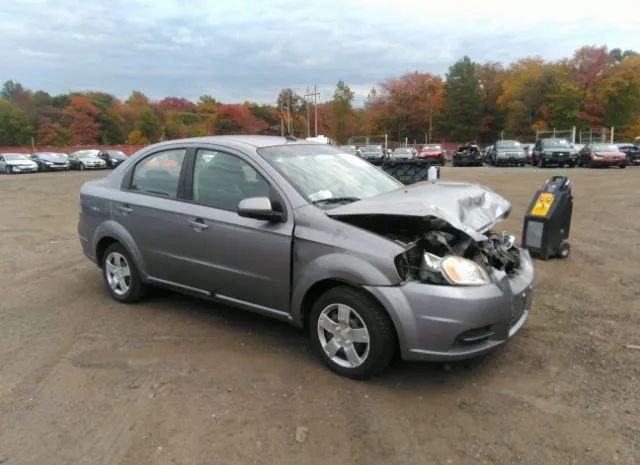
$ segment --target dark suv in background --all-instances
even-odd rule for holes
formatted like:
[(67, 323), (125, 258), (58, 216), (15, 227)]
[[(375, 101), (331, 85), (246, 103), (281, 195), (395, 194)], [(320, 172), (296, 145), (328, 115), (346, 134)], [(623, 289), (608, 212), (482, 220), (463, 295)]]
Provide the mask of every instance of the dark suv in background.
[(127, 159), (127, 155), (123, 152), (119, 150), (102, 150), (98, 153), (98, 157), (105, 161), (107, 168), (114, 168)]
[(565, 139), (553, 138), (545, 138), (536, 142), (532, 152), (532, 164), (542, 167), (553, 165), (562, 166), (567, 166), (571, 168), (576, 166), (578, 161), (578, 155), (577, 151), (570, 142)]

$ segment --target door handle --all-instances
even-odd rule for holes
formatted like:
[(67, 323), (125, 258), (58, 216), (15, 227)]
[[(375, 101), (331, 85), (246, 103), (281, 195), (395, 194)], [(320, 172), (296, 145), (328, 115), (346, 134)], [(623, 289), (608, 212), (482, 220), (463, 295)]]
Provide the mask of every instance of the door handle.
[(194, 230), (199, 231), (206, 230), (209, 226), (205, 223), (203, 219), (199, 218), (194, 218), (196, 219), (192, 219), (188, 220), (189, 224), (193, 227)]
[(118, 204), (117, 209), (121, 214), (125, 215), (128, 215), (132, 213), (133, 211), (133, 209), (127, 204), (122, 204), (124, 205), (119, 205)]

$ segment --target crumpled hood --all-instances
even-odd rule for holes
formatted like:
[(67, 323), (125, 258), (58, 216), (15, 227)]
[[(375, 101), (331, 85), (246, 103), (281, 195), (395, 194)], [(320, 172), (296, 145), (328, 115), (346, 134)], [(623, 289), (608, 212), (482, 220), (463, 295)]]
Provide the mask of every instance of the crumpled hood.
[(348, 216), (367, 215), (411, 216), (416, 217), (433, 217), (441, 219), (470, 236), (474, 240), (481, 241), (487, 238), (482, 234), (499, 221), (507, 217), (511, 209), (511, 203), (490, 189), (481, 185), (466, 183), (438, 181), (428, 181), (415, 184), (383, 194), (347, 204), (327, 211), (327, 215), (336, 218)]

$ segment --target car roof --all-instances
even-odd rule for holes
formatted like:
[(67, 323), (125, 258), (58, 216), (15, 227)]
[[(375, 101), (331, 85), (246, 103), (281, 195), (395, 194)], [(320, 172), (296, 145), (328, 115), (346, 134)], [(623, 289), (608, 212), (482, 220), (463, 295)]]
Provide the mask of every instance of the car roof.
[(154, 146), (159, 146), (167, 144), (192, 143), (214, 144), (219, 143), (227, 143), (247, 145), (252, 147), (259, 148), (283, 145), (299, 144), (304, 145), (317, 144), (319, 143), (291, 137), (255, 135), (224, 135), (222, 136), (210, 136), (189, 138), (169, 140), (158, 144), (154, 144)]

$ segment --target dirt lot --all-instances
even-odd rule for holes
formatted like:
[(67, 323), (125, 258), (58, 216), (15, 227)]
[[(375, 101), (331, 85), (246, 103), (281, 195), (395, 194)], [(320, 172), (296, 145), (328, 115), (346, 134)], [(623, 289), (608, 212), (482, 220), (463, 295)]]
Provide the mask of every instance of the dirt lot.
[[(84, 180), (99, 178), (107, 173), (64, 173), (0, 176), (0, 459), (3, 464), (321, 464), (640, 464), (640, 351), (624, 346), (640, 342), (640, 167), (623, 170), (568, 170), (574, 183), (575, 204), (571, 242), (574, 250), (567, 261), (536, 262), (537, 289), (530, 320), (512, 342), (483, 359), (451, 366), (398, 362), (382, 376), (366, 383), (341, 379), (324, 368), (310, 352), (304, 334), (282, 323), (164, 291), (155, 292), (149, 300), (134, 306), (118, 305), (106, 295), (98, 269), (82, 255), (76, 233), (78, 190)], [(557, 169), (444, 168), (444, 178), (478, 181), (492, 187), (513, 202), (513, 213), (503, 228), (520, 233), (522, 217), (535, 188)], [(308, 428), (305, 437), (294, 438), (298, 427)]]

